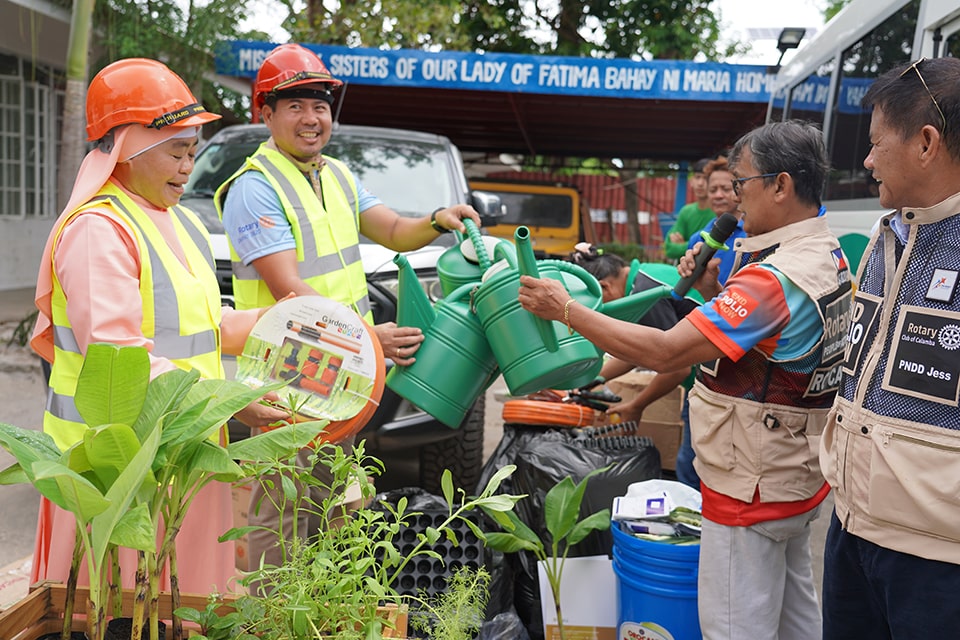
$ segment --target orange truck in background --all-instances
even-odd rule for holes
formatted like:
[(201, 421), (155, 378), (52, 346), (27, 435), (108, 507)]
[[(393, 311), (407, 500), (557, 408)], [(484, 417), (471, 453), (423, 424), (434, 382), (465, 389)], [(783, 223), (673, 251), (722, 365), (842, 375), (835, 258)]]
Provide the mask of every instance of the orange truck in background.
[(505, 212), (495, 225), (485, 226), (484, 230), (492, 236), (513, 240), (517, 227), (523, 225), (529, 228), (532, 246), (537, 257), (565, 257), (572, 252), (576, 243), (584, 240), (596, 243), (586, 202), (575, 187), (563, 184), (500, 180), (471, 179), (469, 183), (471, 190), (480, 190), (499, 196)]

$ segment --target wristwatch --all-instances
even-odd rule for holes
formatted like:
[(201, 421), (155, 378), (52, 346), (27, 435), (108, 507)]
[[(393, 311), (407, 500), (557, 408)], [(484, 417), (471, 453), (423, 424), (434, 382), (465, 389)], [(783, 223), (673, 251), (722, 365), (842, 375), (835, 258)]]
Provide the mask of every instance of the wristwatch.
[(451, 230), (442, 226), (437, 222), (436, 217), (437, 213), (445, 208), (441, 207), (434, 211), (431, 215), (430, 220), (430, 224), (433, 229), (437, 232), (442, 234), (445, 233), (449, 233)]

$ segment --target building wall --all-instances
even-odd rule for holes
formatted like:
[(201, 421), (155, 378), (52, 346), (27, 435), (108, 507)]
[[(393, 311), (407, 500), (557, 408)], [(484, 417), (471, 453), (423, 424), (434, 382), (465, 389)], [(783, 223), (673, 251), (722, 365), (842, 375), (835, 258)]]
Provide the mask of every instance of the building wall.
[[(630, 216), (626, 209), (626, 186), (617, 176), (590, 174), (556, 174), (532, 171), (497, 171), (489, 173), (486, 177), (496, 179), (568, 184), (577, 187), (590, 210), (592, 223), (598, 242), (628, 244)], [(677, 176), (671, 174), (636, 178), (632, 186), (637, 194), (639, 210), (635, 216), (639, 239), (648, 260), (655, 261), (663, 258), (662, 248), (664, 233), (670, 226), (661, 226), (661, 220), (671, 220), (673, 211), (677, 210), (676, 195)], [(687, 202), (693, 199), (692, 190), (688, 187)]]
[(40, 260), (45, 242), (53, 223), (54, 218), (7, 219), (0, 217), (0, 291), (23, 288), (35, 287)]
[[(67, 9), (39, 0), (0, 0), (0, 53), (57, 70), (64, 70), (69, 32), (70, 13)], [(32, 215), (23, 216), (20, 212), (0, 211), (0, 290), (27, 288), (35, 286), (38, 267), (46, 238), (56, 216), (56, 211), (44, 212), (42, 216)], [(28, 148), (22, 151), (27, 155), (36, 151)], [(6, 124), (0, 120), (0, 133)]]
[(69, 34), (70, 11), (66, 9), (42, 0), (0, 0), (0, 46), (5, 52), (19, 55), (62, 70), (65, 66), (67, 45)]

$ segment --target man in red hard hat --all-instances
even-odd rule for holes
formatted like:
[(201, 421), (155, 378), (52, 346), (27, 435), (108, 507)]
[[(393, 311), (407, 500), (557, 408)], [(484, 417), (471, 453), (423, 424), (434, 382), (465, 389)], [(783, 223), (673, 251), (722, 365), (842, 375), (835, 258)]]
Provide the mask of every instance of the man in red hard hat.
[[(271, 136), (217, 192), (215, 199), (231, 247), (235, 301), (238, 309), (261, 307), (261, 301), (275, 301), (294, 291), (297, 295), (321, 295), (350, 307), (372, 324), (365, 274), (359, 248), (360, 234), (398, 253), (418, 249), (453, 229), (466, 232), (462, 220), (469, 217), (479, 226), (481, 218), (473, 208), (464, 204), (441, 208), (421, 218), (402, 217), (366, 190), (343, 162), (321, 154), (333, 131), (333, 91), (343, 84), (333, 77), (317, 55), (298, 44), (284, 44), (271, 51), (264, 60), (255, 79), (254, 101)], [(392, 322), (372, 327), (386, 355), (399, 365), (410, 365), (424, 337), (417, 327), (398, 327)], [(254, 564), (264, 552), (267, 564), (280, 565), (281, 551), (269, 531), (252, 533), (249, 544)], [(268, 508), (258, 487), (254, 489), (250, 506), (263, 502), (259, 515), (251, 508), (251, 523), (277, 530), (279, 513)], [(284, 517), (284, 539), (290, 541), (292, 517)], [(307, 536), (309, 522), (297, 528)], [(308, 452), (303, 452), (301, 464), (307, 465)], [(339, 444), (351, 446), (351, 439)]]

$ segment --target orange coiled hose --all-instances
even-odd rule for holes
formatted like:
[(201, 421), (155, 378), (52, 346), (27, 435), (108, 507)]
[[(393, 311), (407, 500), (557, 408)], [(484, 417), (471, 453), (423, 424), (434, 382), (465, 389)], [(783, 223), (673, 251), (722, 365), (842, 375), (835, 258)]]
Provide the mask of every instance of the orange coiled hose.
[(604, 421), (604, 414), (582, 405), (548, 401), (518, 399), (505, 401), (503, 405), (502, 418), (505, 423), (544, 426), (555, 426), (576, 427), (593, 426)]

